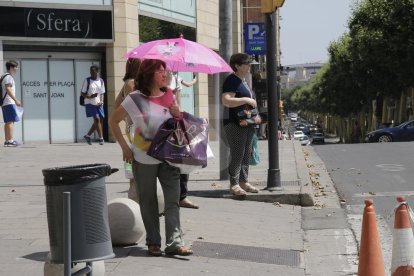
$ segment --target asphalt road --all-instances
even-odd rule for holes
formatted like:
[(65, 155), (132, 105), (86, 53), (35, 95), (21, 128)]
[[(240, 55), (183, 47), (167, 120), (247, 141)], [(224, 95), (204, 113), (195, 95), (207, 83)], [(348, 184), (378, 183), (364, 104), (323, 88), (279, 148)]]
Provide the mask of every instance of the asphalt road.
[(393, 211), (396, 204), (395, 196), (400, 195), (408, 195), (408, 204), (414, 208), (414, 142), (398, 142), (400, 143), (344, 144), (337, 144), (315, 145), (315, 150), (324, 162), (327, 169), (341, 197), (346, 200), (346, 204), (351, 206), (350, 211), (364, 204), (364, 199), (371, 197), (374, 201), (376, 213), (382, 216), (387, 220), (387, 224), (392, 228), (393, 222)]
[(392, 251), (392, 233), (394, 221), (394, 209), (397, 205), (396, 196), (401, 195), (407, 196), (408, 204), (414, 208), (414, 142), (383, 143), (361, 144), (330, 144), (328, 140), (325, 145), (311, 145), (322, 160), (341, 199), (342, 206), (345, 208), (347, 220), (350, 225), (356, 239), (360, 243), (362, 221), (365, 199), (373, 199), (377, 217), (377, 224), (385, 267), (388, 275), (390, 274)]

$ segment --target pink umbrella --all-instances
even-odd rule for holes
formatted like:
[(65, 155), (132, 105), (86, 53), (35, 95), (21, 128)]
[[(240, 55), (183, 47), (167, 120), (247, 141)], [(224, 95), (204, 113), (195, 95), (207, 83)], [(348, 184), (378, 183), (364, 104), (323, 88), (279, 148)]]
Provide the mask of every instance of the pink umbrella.
[(123, 56), (129, 58), (152, 59), (159, 59), (166, 62), (169, 70), (176, 72), (194, 72), (212, 74), (222, 72), (233, 72), (232, 68), (215, 52), (206, 46), (195, 42), (184, 39), (182, 37), (174, 39), (166, 39), (153, 41), (140, 45)]

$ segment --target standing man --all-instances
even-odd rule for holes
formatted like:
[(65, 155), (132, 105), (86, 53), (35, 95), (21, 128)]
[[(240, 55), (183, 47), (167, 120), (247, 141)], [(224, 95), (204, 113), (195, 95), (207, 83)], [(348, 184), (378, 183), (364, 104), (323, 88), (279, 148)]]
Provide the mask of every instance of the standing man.
[(1, 96), (3, 100), (2, 109), (5, 126), (4, 125), (5, 138), (4, 147), (16, 147), (18, 144), (13, 138), (14, 123), (20, 120), (17, 114), (16, 106), (21, 106), (21, 102), (16, 98), (15, 93), (15, 85), (14, 78), (11, 76), (16, 73), (18, 68), (18, 63), (13, 60), (9, 60), (6, 64), (7, 73), (2, 76), (1, 79), (2, 92)]
[(82, 87), (81, 94), (85, 99), (85, 108), (87, 117), (93, 117), (93, 123), (88, 133), (83, 137), (90, 146), (91, 144), (91, 136), (96, 130), (99, 137), (99, 144), (102, 145), (104, 144), (103, 131), (103, 120), (105, 116), (103, 107), (104, 101), (105, 86), (103, 79), (99, 75), (99, 67), (96, 65), (92, 65), (90, 68), (90, 77), (86, 78), (84, 82)]
[[(168, 86), (173, 92), (176, 98), (177, 104), (181, 109), (181, 97), (182, 85), (187, 86), (185, 87), (190, 87), (195, 84), (197, 80), (195, 76), (191, 82), (185, 82), (182, 78), (178, 76), (178, 72), (172, 72), (167, 76), (167, 80)], [(180, 174), (180, 201), (179, 203), (180, 207), (198, 209), (199, 206), (190, 201), (187, 197), (188, 188), (187, 185), (189, 178), (189, 174)]]

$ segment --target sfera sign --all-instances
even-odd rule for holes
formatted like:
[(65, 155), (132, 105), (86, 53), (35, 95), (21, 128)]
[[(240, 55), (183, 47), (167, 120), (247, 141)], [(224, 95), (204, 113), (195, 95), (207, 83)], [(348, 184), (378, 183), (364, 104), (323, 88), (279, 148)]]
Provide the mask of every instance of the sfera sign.
[(26, 18), (25, 30), (26, 34), (37, 36), (46, 36), (71, 37), (88, 38), (90, 35), (91, 15), (79, 13), (74, 11), (66, 10), (35, 9), (29, 9), (25, 8), (25, 20)]
[(70, 38), (77, 39), (81, 41), (85, 39), (89, 40), (94, 39), (106, 40), (109, 42), (113, 40), (113, 23), (112, 10), (86, 10), (64, 9), (28, 8), (20, 7), (8, 7), (0, 6), (0, 37), (27, 37), (50, 38)]

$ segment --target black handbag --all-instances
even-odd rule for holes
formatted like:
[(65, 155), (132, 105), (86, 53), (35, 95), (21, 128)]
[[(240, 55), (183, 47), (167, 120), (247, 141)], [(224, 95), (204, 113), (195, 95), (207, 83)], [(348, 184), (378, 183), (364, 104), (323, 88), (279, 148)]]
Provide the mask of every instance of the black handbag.
[(258, 114), (258, 110), (255, 108), (253, 108), (249, 105), (244, 105), (244, 106), (243, 110), (237, 112), (237, 117), (239, 121), (244, 120), (249, 124), (256, 124), (255, 119), (255, 118)]
[(86, 105), (84, 103), (84, 96), (80, 95), (79, 100), (79, 104), (82, 106)]

